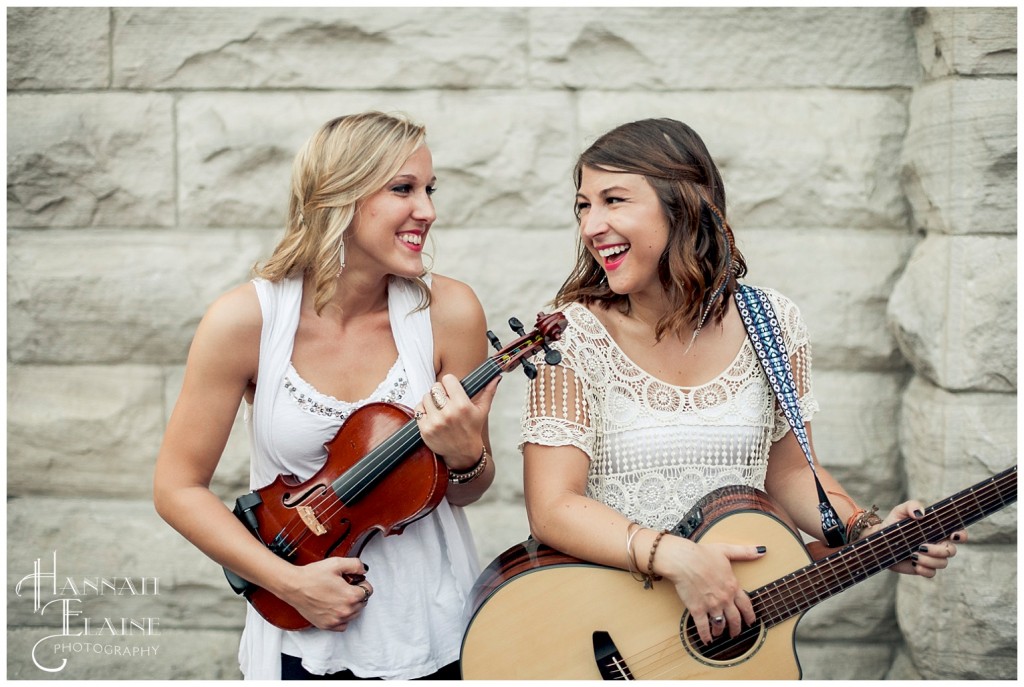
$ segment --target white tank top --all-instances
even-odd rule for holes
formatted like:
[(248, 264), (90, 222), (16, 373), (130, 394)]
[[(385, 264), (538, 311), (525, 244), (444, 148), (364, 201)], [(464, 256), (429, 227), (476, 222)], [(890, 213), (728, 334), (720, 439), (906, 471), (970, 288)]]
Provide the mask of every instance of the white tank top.
[[(375, 589), (371, 602), (343, 634), (314, 629), (286, 633), (268, 623), (249, 606), (239, 652), (241, 669), (247, 679), (280, 679), (280, 653), (299, 656), (308, 671), (321, 675), (347, 669), (358, 675), (407, 680), (429, 674), (457, 659), (465, 625), (468, 594), (478, 572), (475, 549), (462, 510), (443, 502), (429, 515), (409, 525), (401, 536), (374, 535), (359, 557), (370, 567), (367, 577)], [(301, 279), (274, 283), (255, 280), (264, 317), (257, 391), (252, 413), (247, 413), (252, 450), (252, 488), (266, 485), (278, 474), (292, 473), (303, 481), (314, 474), (326, 458), (324, 443), (334, 437), (344, 420), (355, 410), (370, 401), (388, 401), (414, 406), (433, 382), (432, 345), (427, 310), (400, 317), (414, 308), (418, 293), (405, 281), (393, 280), (389, 286), (389, 307), (399, 358), (369, 398), (351, 404), (322, 394), (300, 377), (290, 363), (302, 286)]]

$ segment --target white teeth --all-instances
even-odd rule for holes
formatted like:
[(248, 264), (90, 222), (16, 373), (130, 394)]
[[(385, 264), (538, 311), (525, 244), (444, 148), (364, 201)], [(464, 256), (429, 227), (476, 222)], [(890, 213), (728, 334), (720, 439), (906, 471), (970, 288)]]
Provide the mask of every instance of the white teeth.
[(422, 236), (415, 234), (401, 234), (397, 237), (401, 240), (412, 245), (422, 245)]
[(621, 253), (629, 249), (629, 245), (620, 244), (609, 248), (599, 250), (599, 255), (604, 258)]

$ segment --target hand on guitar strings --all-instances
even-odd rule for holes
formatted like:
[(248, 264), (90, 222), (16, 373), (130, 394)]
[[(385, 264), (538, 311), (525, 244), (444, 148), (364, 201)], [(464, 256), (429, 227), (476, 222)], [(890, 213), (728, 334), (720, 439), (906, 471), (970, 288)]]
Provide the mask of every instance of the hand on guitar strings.
[(315, 626), (321, 629), (339, 632), (345, 631), (350, 623), (355, 620), (367, 605), (373, 593), (373, 587), (364, 577), (367, 569), (358, 558), (346, 558), (330, 557), (320, 561), (294, 567), (294, 575), (285, 581), (287, 591), (280, 596)]
[[(967, 530), (960, 530), (951, 534), (949, 538), (934, 543), (921, 545), (909, 560), (905, 560), (892, 567), (891, 570), (904, 574), (933, 578), (938, 570), (945, 569), (949, 564), (949, 560), (957, 554), (957, 544), (964, 543), (968, 540)], [(909, 519), (919, 520), (924, 517), (924, 506), (914, 499), (895, 506), (881, 524), (866, 530), (860, 537), (865, 537), (877, 530), (899, 521)]]
[(752, 626), (756, 619), (751, 601), (732, 571), (731, 561), (746, 561), (760, 559), (764, 554), (764, 547), (719, 543), (698, 544), (677, 536), (666, 536), (658, 551), (659, 572), (674, 585), (677, 593), (691, 614), (703, 644), (709, 644), (728, 630), (731, 637), (739, 636), (744, 623)]

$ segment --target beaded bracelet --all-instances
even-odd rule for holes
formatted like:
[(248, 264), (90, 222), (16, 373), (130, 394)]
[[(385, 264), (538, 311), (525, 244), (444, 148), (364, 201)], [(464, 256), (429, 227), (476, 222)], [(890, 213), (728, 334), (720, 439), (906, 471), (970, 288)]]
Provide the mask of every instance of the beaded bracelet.
[(465, 484), (475, 479), (484, 472), (488, 459), (487, 446), (483, 446), (481, 455), (476, 464), (466, 471), (459, 471), (449, 470), (449, 482), (452, 484)]
[(666, 534), (668, 534), (668, 530), (661, 530), (656, 536), (654, 540), (650, 551), (644, 585), (645, 589), (652, 589), (654, 581), (663, 579), (654, 573), (653, 565), (655, 554), (661, 539)]

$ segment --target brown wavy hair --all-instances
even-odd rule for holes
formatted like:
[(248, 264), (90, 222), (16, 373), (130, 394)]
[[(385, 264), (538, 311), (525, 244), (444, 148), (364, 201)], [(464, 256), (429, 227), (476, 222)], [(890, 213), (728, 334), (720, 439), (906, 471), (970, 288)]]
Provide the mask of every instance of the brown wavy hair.
[[(285, 234), (267, 261), (254, 267), (254, 274), (272, 281), (297, 276), (310, 277), (315, 290), (314, 305), (318, 315), (335, 294), (343, 236), (354, 218), (358, 203), (384, 187), (416, 149), (425, 143), (425, 128), (402, 116), (373, 111), (337, 117), (325, 123), (308, 140), (296, 156), (293, 165), (288, 219)], [(430, 303), (430, 291), (421, 277), (414, 281), (421, 293), (421, 308)]]
[[(619, 126), (600, 137), (579, 157), (573, 172), (575, 187), (579, 191), (584, 168), (643, 175), (656, 192), (669, 225), (669, 240), (659, 262), (659, 278), (672, 306), (669, 312), (657, 323), (655, 333), (659, 341), (667, 331), (682, 335), (687, 329), (702, 327), (701, 317), (705, 310), (713, 323), (720, 323), (737, 288), (737, 279), (747, 274), (745, 259), (737, 248), (725, 215), (726, 197), (721, 176), (703, 141), (694, 130), (682, 122), (665, 118), (636, 121)], [(578, 255), (575, 267), (556, 295), (553, 303), (558, 307), (572, 302), (599, 303), (606, 309), (614, 305), (629, 313), (629, 296), (617, 294), (610, 289), (604, 270), (578, 237)]]

